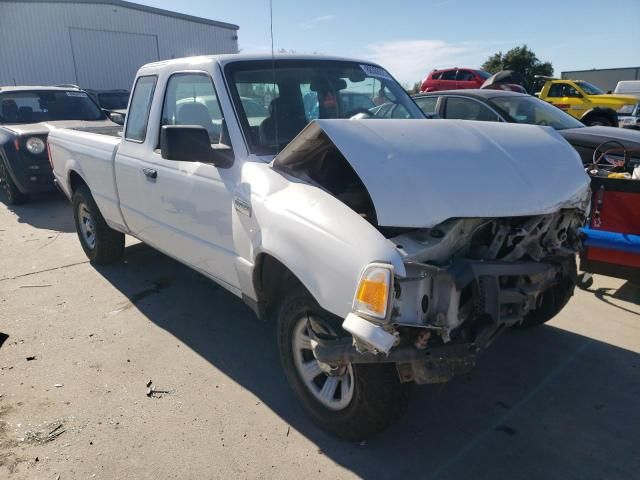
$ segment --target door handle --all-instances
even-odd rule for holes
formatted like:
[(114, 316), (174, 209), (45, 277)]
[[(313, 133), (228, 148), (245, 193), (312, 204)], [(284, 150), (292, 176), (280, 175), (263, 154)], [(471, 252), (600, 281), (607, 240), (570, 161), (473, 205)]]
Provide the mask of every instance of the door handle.
[(145, 175), (146, 176), (152, 179), (156, 179), (157, 177), (157, 172), (155, 169), (147, 168), (143, 168), (142, 170)]

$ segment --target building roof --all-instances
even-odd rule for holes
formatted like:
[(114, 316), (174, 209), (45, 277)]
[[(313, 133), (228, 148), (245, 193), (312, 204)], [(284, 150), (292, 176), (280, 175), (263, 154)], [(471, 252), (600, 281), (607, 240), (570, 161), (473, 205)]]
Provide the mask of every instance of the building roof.
[(18, 3), (22, 4), (27, 3), (59, 3), (82, 4), (95, 4), (110, 5), (123, 8), (126, 8), (159, 15), (176, 18), (188, 21), (221, 27), (234, 30), (238, 30), (240, 26), (233, 24), (194, 16), (130, 2), (122, 0), (18, 0), (0, 0), (0, 2)]

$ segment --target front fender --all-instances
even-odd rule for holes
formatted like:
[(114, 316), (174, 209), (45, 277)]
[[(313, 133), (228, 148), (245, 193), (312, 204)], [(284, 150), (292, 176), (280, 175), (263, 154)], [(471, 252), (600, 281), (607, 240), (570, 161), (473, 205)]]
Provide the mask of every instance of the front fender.
[[(319, 188), (291, 179), (279, 188), (263, 196), (252, 196), (252, 204), (256, 233), (252, 239), (252, 257), (254, 265), (258, 255), (265, 253), (274, 257), (287, 267), (303, 284), (323, 308), (341, 317), (345, 317), (350, 312), (358, 280), (363, 270), (369, 263), (376, 262), (392, 264), (396, 275), (405, 276), (404, 265), (395, 247), (373, 226), (336, 198)], [(272, 171), (270, 177), (279, 173)]]

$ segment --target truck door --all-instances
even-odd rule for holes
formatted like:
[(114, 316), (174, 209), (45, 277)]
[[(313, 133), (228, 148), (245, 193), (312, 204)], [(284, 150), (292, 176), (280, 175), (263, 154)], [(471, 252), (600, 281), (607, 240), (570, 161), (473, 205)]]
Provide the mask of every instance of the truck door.
[[(219, 169), (211, 164), (162, 159), (159, 148), (160, 142), (159, 133), (147, 139), (147, 146), (144, 155), (137, 156), (136, 168), (138, 195), (140, 202), (142, 227), (137, 232), (140, 239), (199, 271), (231, 287), (238, 287), (231, 223), (233, 207), (233, 193), (239, 169), (237, 164), (228, 169)], [(199, 125), (206, 128), (213, 144), (220, 142), (223, 128), (223, 120), (215, 88), (212, 79), (206, 72), (176, 72), (168, 78), (165, 89), (156, 93), (148, 132), (160, 132), (163, 125)]]
[(144, 231), (146, 224), (146, 219), (142, 210), (143, 199), (139, 187), (141, 168), (141, 161), (147, 150), (145, 145), (148, 139), (146, 137), (149, 115), (158, 79), (156, 75), (138, 76), (133, 89), (123, 139), (117, 151), (114, 170), (121, 212), (131, 233), (137, 236)]
[(578, 119), (580, 119), (587, 108), (586, 106), (587, 100), (578, 90), (569, 83), (565, 82), (556, 82), (551, 85), (548, 92), (546, 100), (562, 110), (568, 113)]

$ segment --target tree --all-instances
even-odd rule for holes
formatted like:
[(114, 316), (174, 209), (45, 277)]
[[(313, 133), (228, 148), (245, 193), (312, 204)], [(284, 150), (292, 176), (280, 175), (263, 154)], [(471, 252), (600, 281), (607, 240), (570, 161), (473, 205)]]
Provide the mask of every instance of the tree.
[(420, 93), (420, 89), (421, 87), (422, 81), (417, 81), (411, 86), (408, 85), (410, 84), (403, 84), (403, 87), (408, 94), (411, 95), (415, 94)]
[(553, 65), (549, 62), (543, 62), (538, 59), (534, 52), (525, 45), (522, 46), (513, 48), (504, 54), (502, 52), (498, 52), (490, 56), (481, 68), (486, 71), (493, 74), (503, 70), (512, 70), (519, 73), (524, 78), (525, 86), (529, 92), (535, 84), (534, 76), (537, 75), (553, 76)]

